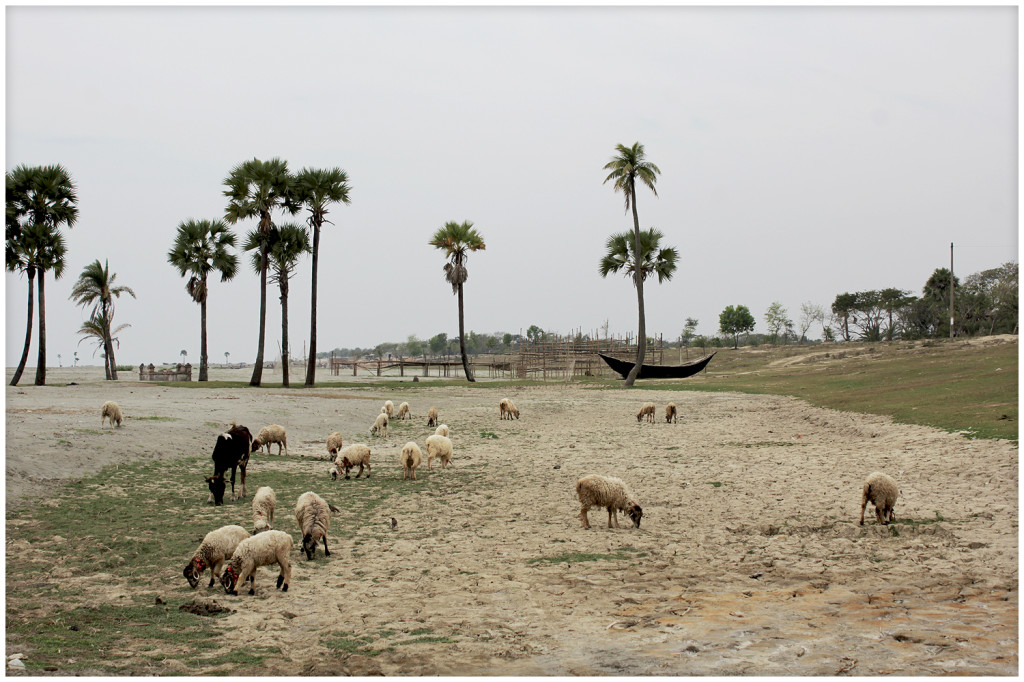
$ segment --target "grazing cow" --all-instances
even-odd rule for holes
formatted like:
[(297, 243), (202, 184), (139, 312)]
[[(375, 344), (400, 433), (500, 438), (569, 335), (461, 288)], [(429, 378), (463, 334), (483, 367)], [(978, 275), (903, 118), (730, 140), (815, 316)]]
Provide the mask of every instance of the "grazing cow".
[(249, 430), (244, 426), (239, 426), (232, 422), (232, 427), (226, 432), (219, 435), (212, 455), (215, 467), (214, 476), (205, 478), (211, 493), (208, 503), (212, 501), (215, 505), (222, 505), (226, 486), (225, 475), (227, 469), (231, 469), (231, 477), (232, 499), (238, 499), (235, 495), (235, 484), (236, 468), (240, 469), (242, 486), (241, 497), (247, 497), (246, 482), (246, 468), (249, 458), (253, 438)]

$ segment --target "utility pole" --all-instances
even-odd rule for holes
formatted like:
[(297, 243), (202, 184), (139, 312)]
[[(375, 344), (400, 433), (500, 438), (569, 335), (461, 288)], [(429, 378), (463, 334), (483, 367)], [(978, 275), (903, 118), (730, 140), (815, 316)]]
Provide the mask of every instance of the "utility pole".
[(951, 251), (950, 258), (950, 271), (951, 275), (950, 288), (950, 338), (952, 341), (954, 334), (954, 286), (953, 263), (953, 251), (954, 245), (951, 241), (950, 250)]

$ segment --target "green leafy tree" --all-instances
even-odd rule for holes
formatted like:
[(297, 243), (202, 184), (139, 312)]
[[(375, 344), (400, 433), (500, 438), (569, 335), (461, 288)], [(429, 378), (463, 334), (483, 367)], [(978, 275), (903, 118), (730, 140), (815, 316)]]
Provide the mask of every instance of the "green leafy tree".
[[(113, 329), (110, 329), (111, 320), (105, 318), (103, 311), (94, 309), (89, 319), (83, 323), (78, 332), (82, 337), (79, 341), (79, 346), (84, 340), (93, 339), (96, 343), (96, 348), (93, 353), (94, 358), (97, 351), (105, 348), (109, 344), (119, 346), (119, 333), (132, 326), (128, 324), (123, 324)], [(104, 359), (105, 367), (109, 368), (110, 362), (109, 357), (105, 352), (101, 354)]]
[(510, 333), (505, 333), (502, 338), (502, 346), (507, 353), (511, 348), (513, 340), (513, 335)]
[(219, 220), (187, 220), (178, 225), (175, 241), (167, 256), (168, 262), (178, 269), (180, 276), (189, 278), (185, 288), (192, 300), (201, 306), (201, 335), (199, 381), (208, 381), (207, 324), (208, 280), (210, 273), (220, 273), (221, 283), (231, 280), (237, 272), (239, 258), (230, 250), (235, 246), (236, 238), (224, 222)]
[(781, 303), (776, 301), (770, 304), (764, 316), (765, 322), (773, 344), (777, 343), (779, 332), (786, 328), (788, 320), (788, 313)]
[(229, 199), (224, 220), (233, 225), (242, 220), (258, 218), (257, 232), (264, 238), (264, 246), (261, 250), (259, 331), (257, 355), (250, 386), (257, 386), (261, 384), (264, 360), (268, 256), (266, 251), (269, 241), (265, 239), (273, 226), (272, 215), (275, 210), (283, 209), (294, 215), (299, 209), (292, 199), (293, 177), (288, 173), (287, 162), (276, 157), (266, 162), (254, 158), (233, 168), (224, 182), (227, 187), (223, 194)]
[(447, 333), (440, 333), (430, 338), (428, 344), (430, 351), (435, 357), (445, 352), (448, 346)]
[(78, 217), (77, 191), (68, 171), (59, 165), (30, 167), (20, 164), (6, 176), (7, 199), (6, 216), (7, 253), (10, 258), (13, 247), (12, 240), (17, 240), (24, 229), (35, 225), (37, 238), (42, 236), (43, 227), (49, 233), (34, 265), (38, 294), (37, 303), (39, 311), (38, 326), (38, 349), (35, 385), (45, 385), (46, 367), (45, 290), (45, 272), (52, 270), (56, 280), (63, 273), (66, 248), (59, 229), (63, 224), (72, 229)]
[(304, 168), (296, 174), (291, 202), (300, 205), (310, 213), (306, 220), (313, 232), (312, 253), (312, 274), (309, 358), (305, 378), (305, 386), (314, 387), (316, 363), (318, 267), (320, 232), (324, 224), (332, 224), (326, 217), (332, 204), (350, 204), (348, 174), (339, 167), (326, 169)]
[[(647, 161), (643, 145), (637, 142), (629, 148), (621, 144), (616, 146), (616, 155), (604, 166), (604, 170), (610, 171), (603, 183), (613, 180), (613, 190), (623, 192), (626, 212), (632, 208), (634, 228), (633, 253), (643, 254), (641, 247), (641, 234), (636, 204), (636, 181), (646, 186), (657, 196), (655, 186), (660, 170), (654, 163)], [(646, 353), (646, 326), (644, 302), (642, 269), (636, 269), (633, 274), (638, 300), (638, 353), (636, 363), (624, 382), (624, 387), (629, 387), (633, 385), (644, 361)]]
[(755, 320), (747, 307), (742, 305), (733, 306), (729, 305), (720, 314), (719, 320), (721, 333), (733, 336), (734, 348), (738, 348), (738, 335), (741, 333), (747, 333), (752, 332), (755, 326)]
[(273, 226), (265, 236), (255, 231), (249, 232), (243, 250), (251, 252), (251, 264), (254, 271), (258, 273), (262, 266), (263, 253), (266, 253), (271, 273), (269, 277), (270, 281), (278, 285), (282, 310), (282, 383), (285, 388), (290, 386), (289, 370), (290, 360), (288, 333), (288, 304), (289, 280), (293, 277), (300, 258), (311, 251), (308, 232), (305, 227), (291, 223)]
[(894, 288), (886, 288), (878, 292), (878, 302), (881, 309), (887, 317), (888, 324), (882, 331), (883, 336), (889, 341), (893, 340), (897, 332), (899, 316), (899, 312), (914, 301), (914, 297), (909, 295), (909, 292)]
[(22, 272), (28, 276), (28, 299), (26, 332), (22, 355), (9, 385), (17, 385), (23, 374), (30, 348), (34, 311), (35, 276), (38, 269), (42, 267), (52, 268), (57, 263), (62, 273), (64, 257), (66, 250), (62, 235), (46, 226), (33, 224), (18, 229), (7, 242), (7, 270), (11, 272)]
[(532, 325), (526, 330), (526, 335), (528, 340), (534, 343), (538, 342), (542, 339), (544, 334), (544, 330), (537, 325)]
[(413, 334), (408, 336), (406, 344), (406, 351), (410, 357), (415, 357), (423, 354), (424, 350), (424, 343)]
[(487, 248), (482, 237), (473, 226), (473, 222), (465, 221), (461, 223), (448, 222), (434, 234), (429, 244), (443, 251), (448, 261), (444, 266), (445, 278), (458, 298), (459, 332), (459, 344), (462, 361), (467, 380), (474, 383), (475, 379), (469, 366), (465, 342), (463, 285), (468, 278), (468, 272), (465, 264), (469, 253)]
[(857, 294), (844, 293), (837, 295), (832, 305), (831, 309), (837, 320), (841, 321), (840, 330), (844, 341), (850, 341), (849, 319), (851, 314), (855, 309), (857, 301)]
[(130, 287), (115, 284), (117, 275), (109, 270), (109, 261), (101, 265), (98, 258), (84, 268), (72, 290), (70, 298), (83, 307), (93, 305), (92, 318), (105, 325), (104, 348), (106, 359), (106, 379), (117, 380), (116, 365), (112, 339), (109, 327), (114, 317), (114, 298), (118, 298), (123, 294), (127, 294), (135, 298), (135, 294)]

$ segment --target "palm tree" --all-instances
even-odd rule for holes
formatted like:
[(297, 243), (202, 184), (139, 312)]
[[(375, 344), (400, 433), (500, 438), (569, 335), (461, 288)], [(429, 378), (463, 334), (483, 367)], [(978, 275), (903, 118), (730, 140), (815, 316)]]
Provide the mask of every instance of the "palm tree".
[(207, 280), (210, 272), (220, 272), (222, 283), (231, 280), (237, 272), (238, 257), (228, 249), (235, 246), (235, 236), (222, 220), (188, 220), (179, 224), (174, 244), (168, 254), (168, 262), (179, 270), (180, 276), (191, 275), (185, 287), (193, 301), (201, 306), (201, 340), (199, 381), (208, 381), (207, 329), (207, 305), (208, 293)]
[[(270, 279), (279, 285), (282, 310), (282, 347), (283, 387), (289, 387), (288, 306), (288, 281), (293, 275), (299, 259), (303, 255), (311, 252), (309, 237), (305, 227), (291, 223), (273, 227), (267, 237), (268, 246), (266, 251), (272, 273)], [(262, 247), (264, 242), (259, 233), (253, 231), (248, 234), (244, 250), (253, 252), (251, 261), (254, 271), (260, 271)]]
[(60, 278), (64, 267), (65, 245), (59, 229), (62, 224), (72, 229), (78, 215), (76, 188), (68, 172), (60, 165), (30, 167), (21, 164), (6, 175), (6, 229), (8, 262), (15, 251), (13, 241), (17, 241), (25, 230), (35, 225), (35, 238), (42, 240), (37, 251), (34, 268), (38, 275), (39, 339), (35, 385), (45, 385), (46, 360), (45, 313), (45, 271), (52, 269), (56, 278)]
[[(225, 217), (228, 223), (235, 224), (241, 219), (259, 218), (258, 233), (265, 238), (272, 227), (271, 215), (275, 209), (283, 208), (293, 214), (298, 211), (298, 207), (288, 200), (294, 178), (288, 173), (287, 162), (276, 157), (266, 162), (256, 159), (244, 162), (233, 168), (223, 183), (229, 188), (223, 192), (229, 199)], [(250, 386), (261, 385), (263, 367), (265, 336), (267, 260), (266, 241), (261, 251), (260, 284), (260, 305), (258, 351)]]
[(305, 386), (312, 387), (315, 381), (317, 326), (318, 263), (320, 231), (323, 224), (331, 222), (326, 220), (329, 205), (333, 203), (350, 204), (348, 178), (344, 170), (336, 167), (329, 169), (318, 169), (304, 168), (296, 175), (292, 201), (304, 207), (310, 214), (307, 221), (313, 231), (312, 254), (312, 275), (310, 329), (310, 346), (305, 378)]
[(108, 326), (105, 330), (104, 350), (106, 357), (106, 379), (117, 380), (116, 365), (109, 325), (114, 317), (114, 299), (125, 293), (135, 298), (135, 294), (130, 287), (114, 284), (117, 274), (109, 271), (109, 262), (105, 261), (102, 266), (98, 259), (84, 268), (72, 290), (70, 298), (83, 307), (93, 305), (92, 318)]
[(474, 228), (471, 220), (461, 223), (447, 222), (444, 227), (437, 230), (428, 244), (444, 251), (448, 261), (444, 266), (445, 278), (452, 287), (453, 293), (458, 295), (459, 328), (459, 344), (464, 371), (469, 382), (475, 381), (469, 366), (465, 343), (463, 285), (468, 278), (468, 272), (465, 265), (469, 251), (485, 250), (486, 246), (482, 237)]
[[(79, 343), (88, 339), (95, 339), (96, 345), (93, 355), (99, 350), (105, 348), (108, 342), (119, 346), (119, 338), (115, 335), (132, 326), (128, 324), (123, 324), (112, 330), (110, 328), (110, 320), (105, 318), (102, 311), (94, 309), (90, 319), (84, 322), (78, 332), (83, 336)], [(110, 364), (109, 356), (104, 352), (105, 367), (109, 368)], [(75, 354), (77, 363), (77, 351)]]
[[(632, 208), (634, 227), (634, 253), (642, 253), (640, 230), (636, 204), (636, 180), (645, 185), (657, 196), (655, 185), (660, 169), (653, 163), (646, 160), (644, 147), (637, 141), (631, 148), (620, 144), (616, 146), (617, 154), (603, 167), (610, 172), (603, 183), (614, 180), (613, 189), (624, 193), (626, 211)], [(624, 387), (629, 387), (633, 385), (645, 358), (646, 350), (646, 328), (643, 289), (643, 280), (638, 269), (633, 273), (638, 299), (639, 324), (638, 337), (638, 353), (636, 363), (627, 376)]]
[(677, 267), (678, 251), (672, 247), (661, 248), (660, 242), (664, 236), (662, 232), (652, 227), (640, 233), (640, 258), (636, 258), (635, 243), (635, 235), (629, 231), (614, 234), (609, 237), (606, 243), (606, 255), (600, 260), (599, 271), (602, 277), (621, 272), (637, 281), (637, 272), (641, 282), (651, 276), (657, 274), (659, 284), (671, 279)]

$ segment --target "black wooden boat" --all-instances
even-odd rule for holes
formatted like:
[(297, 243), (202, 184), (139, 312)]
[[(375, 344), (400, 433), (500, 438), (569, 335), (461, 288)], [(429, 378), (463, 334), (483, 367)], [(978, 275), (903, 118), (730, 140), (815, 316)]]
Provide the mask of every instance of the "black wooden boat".
[[(696, 374), (705, 368), (717, 351), (696, 361), (682, 365), (666, 366), (643, 364), (637, 378), (642, 379), (677, 378), (684, 378)], [(635, 365), (635, 361), (625, 361), (598, 353), (601, 358), (616, 372), (625, 378)]]

